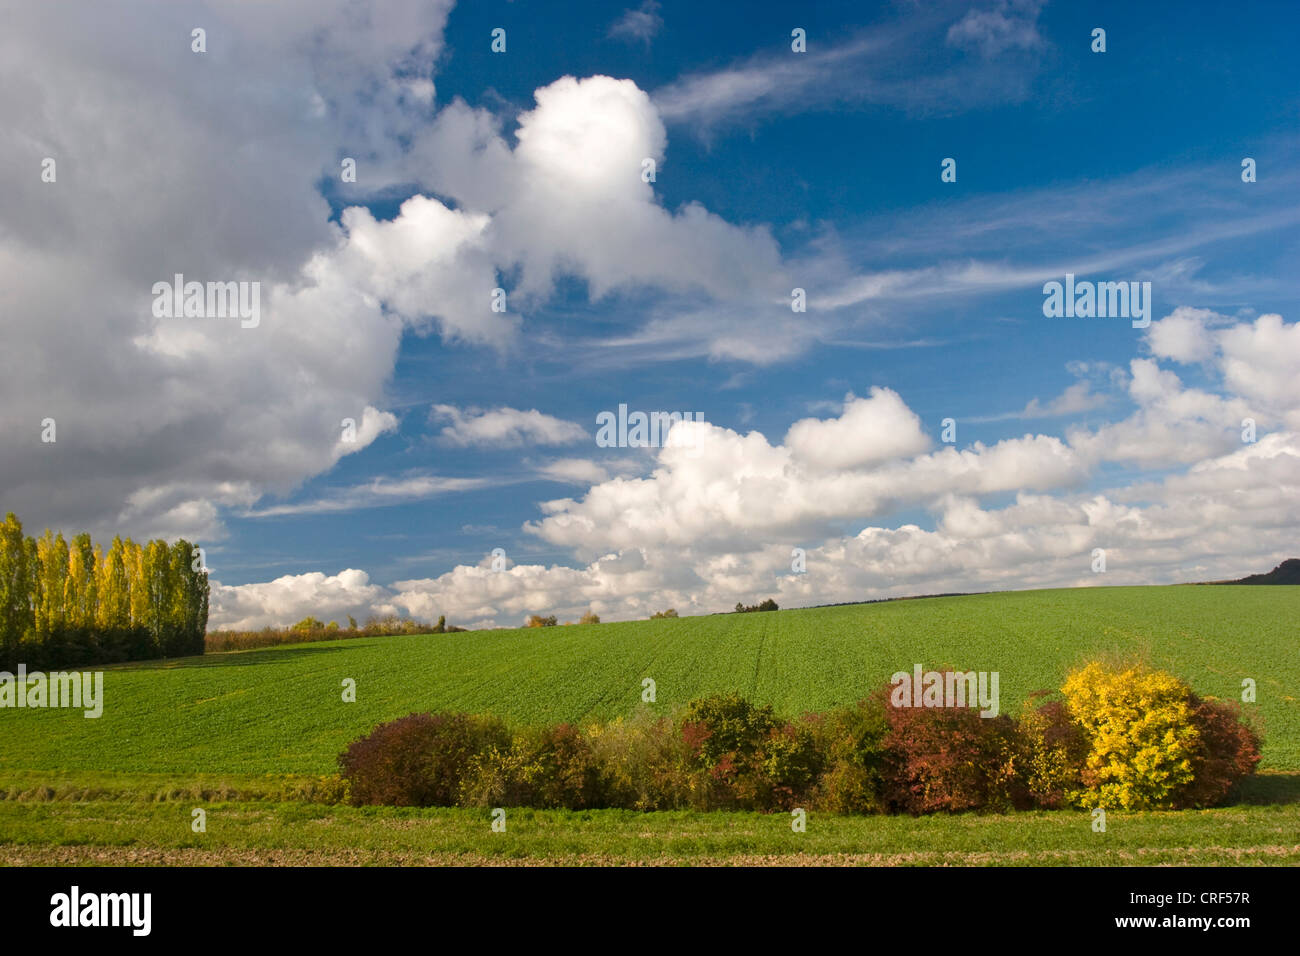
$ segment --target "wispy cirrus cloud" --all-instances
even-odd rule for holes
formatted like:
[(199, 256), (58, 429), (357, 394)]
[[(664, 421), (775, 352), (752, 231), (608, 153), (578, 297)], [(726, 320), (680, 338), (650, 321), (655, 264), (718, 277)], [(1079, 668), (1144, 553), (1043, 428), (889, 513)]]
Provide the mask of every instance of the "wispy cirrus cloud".
[(654, 0), (646, 0), (639, 7), (625, 11), (609, 28), (608, 36), (612, 38), (643, 43), (648, 47), (653, 39), (663, 27), (663, 18), (659, 15), (660, 4)]
[(415, 475), (400, 478), (378, 477), (367, 482), (330, 491), (312, 500), (302, 502), (273, 505), (244, 512), (242, 518), (263, 518), (349, 512), (364, 509), (409, 503), (439, 496), (508, 484), (521, 479), (499, 478), (472, 478), (431, 475)]
[(1029, 93), (1048, 45), (1037, 31), (1040, 0), (1005, 0), (973, 11), (966, 4), (942, 3), (907, 9), (906, 14), (839, 41), (813, 33), (807, 36), (807, 52), (795, 54), (788, 44), (718, 69), (691, 73), (654, 92), (654, 100), (666, 122), (693, 122), (707, 127), (732, 122), (747, 122), (767, 113), (799, 112), (847, 104), (883, 105), (921, 112), (950, 113), (993, 102), (1021, 102)]

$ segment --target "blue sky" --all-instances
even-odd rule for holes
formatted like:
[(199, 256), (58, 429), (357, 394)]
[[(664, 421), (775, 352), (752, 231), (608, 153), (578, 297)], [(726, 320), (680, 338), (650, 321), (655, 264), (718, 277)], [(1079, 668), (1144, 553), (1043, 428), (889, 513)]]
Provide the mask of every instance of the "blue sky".
[[(1294, 473), (1295, 404), (1270, 385), (1290, 375), (1300, 247), (1299, 84), (1293, 44), (1300, 13), (1291, 3), (1149, 5), (998, 0), (975, 4), (685, 4), (462, 4), (411, 22), (356, 24), (342, 3), (311, 8), (322, 23), (254, 22), (212, 3), (212, 64), (245, 77), (205, 114), (212, 129), (282, 178), (278, 198), (249, 186), (162, 194), (160, 218), (191, 204), (248, 209), (249, 222), (194, 240), (190, 261), (277, 283), (265, 316), (331, 354), (311, 365), (301, 344), (266, 367), (312, 396), (321, 435), (369, 405), (383, 425), (349, 453), (306, 454), (276, 429), (277, 394), (226, 394), (223, 414), (268, 422), (238, 436), (199, 475), (139, 464), (150, 456), (123, 434), (122, 480), (92, 509), (75, 487), (39, 498), (40, 471), (12, 476), (25, 521), (198, 537), (227, 596), (224, 623), (254, 626), (304, 611), (430, 613), (445, 605), (470, 624), (515, 624), (529, 602), (625, 617), (671, 600), (700, 612), (778, 592), (795, 604), (931, 590), (1181, 580), (1265, 570), (1291, 533), (1282, 515), (1264, 519), (1222, 489), (1185, 490), (1241, 449), (1239, 412), (1246, 407), (1274, 438), (1259, 495)], [(354, 217), (366, 209), (393, 263), (425, 240), (411, 197), (433, 200), (448, 229), (482, 223), (483, 250), (465, 240), (442, 288), (422, 267), (371, 295), (384, 303), (366, 322), (311, 331), (312, 313), (281, 308), (313, 256), (364, 245)], [(595, 416), (623, 402), (631, 409), (702, 412), (718, 471), (677, 469), (655, 449), (597, 448)], [(1045, 318), (1042, 283), (1071, 273), (1092, 281), (1150, 282), (1154, 332), (1119, 318)], [(749, 524), (728, 513), (730, 495), (749, 509), (784, 486), (741, 485), (747, 472), (816, 485), (843, 445), (864, 444), (842, 467), (880, 497), (807, 508)], [(1004, 465), (1016, 476), (964, 480), (959, 457), (934, 460), (952, 484), (899, 476), (926, 456), (1024, 443), (1047, 456)], [(862, 560), (872, 571), (791, 580), (770, 557), (805, 542), (828, 562)], [(75, 148), (92, 130), (61, 125), (55, 93), (44, 115), (14, 121), (29, 140)], [(1009, 518), (1027, 494), (1088, 515), (1069, 547), (1051, 539), (1057, 517)], [(1088, 577), (1092, 546), (1103, 546), (1112, 505), (1130, 560), (1106, 581)], [(492, 276), (509, 297), (508, 328), (465, 317), (462, 303), (490, 290), (469, 276)], [(652, 186), (604, 169), (642, 140), (660, 158)], [(326, 126), (275, 127), (276, 108), (303, 99), (314, 81)], [(207, 361), (157, 374), (209, 382), (209, 395), (242, 380)], [(901, 533), (947, 557), (933, 575), (884, 557), (908, 550)], [(516, 588), (469, 575), (497, 546), (508, 554)], [(993, 520), (1008, 549), (963, 565), (963, 540), (987, 542)], [(263, 471), (236, 462), (284, 439), (283, 463)], [(483, 413), (518, 423), (535, 411), (534, 427), (485, 438)], [(799, 452), (786, 432), (802, 419), (849, 424), (817, 430)], [(233, 121), (245, 101), (266, 106), (265, 130)], [(130, 84), (125, 55), (84, 67)], [(321, 382), (347, 377), (353, 349), (366, 374), (336, 395)], [(201, 427), (199, 412), (159, 426), (157, 440)], [(78, 199), (122, 215), (128, 201), (105, 190)], [(1233, 521), (1277, 536), (1227, 546)], [(387, 352), (357, 330), (400, 325)], [(1251, 384), (1247, 365), (1259, 354), (1282, 363)], [(601, 556), (617, 555), (639, 582), (598, 569)], [(152, 355), (193, 355), (153, 330)], [(679, 531), (637, 535), (613, 529), (681, 521)], [(1169, 516), (1225, 508), (1208, 528)], [(163, 243), (140, 274), (171, 274)], [(356, 184), (337, 181), (342, 156), (359, 157)], [(794, 451), (771, 475), (758, 463), (773, 449)], [(808, 312), (790, 312), (792, 287), (806, 289)], [(956, 448), (945, 449), (941, 421), (957, 420)], [(671, 490), (695, 511), (659, 511)], [(34, 257), (35, 230), (9, 223)], [(185, 83), (159, 109), (185, 110)], [(361, 585), (331, 579), (346, 568), (365, 571)], [(957, 182), (940, 181), (943, 158), (956, 159)], [(506, 29), (506, 53), (489, 50), (495, 27)], [(791, 51), (793, 28), (806, 30), (807, 53)], [(1257, 182), (1242, 182), (1242, 158), (1256, 160)], [(1090, 50), (1095, 27), (1106, 30), (1105, 53)], [(299, 152), (278, 163), (279, 135)], [(33, 26), (29, 51), (52, 41)], [(265, 582), (290, 576), (275, 598)]]
[[(1032, 268), (1178, 237), (1176, 223), (1211, 219), (1186, 208), (1199, 189), (1248, 218), (1297, 201), (1296, 180), (1278, 182), (1294, 155), (1298, 88), (1275, 80), (1298, 72), (1277, 36), (1205, 4), (1182, 12), (1174, 25), (1154, 10), (1116, 3), (1085, 10), (1045, 6), (1036, 23), (1044, 45), (1040, 64), (1026, 71), (1027, 96), (1010, 104), (993, 101), (956, 113), (939, 105), (857, 105), (852, 75), (818, 77), (847, 103), (749, 112), (743, 109), (717, 128), (686, 123), (669, 127), (669, 154), (655, 192), (668, 209), (695, 200), (732, 222), (770, 225), (789, 256), (815, 255), (813, 229), (869, 245), (853, 263), (865, 271), (976, 261)], [(622, 358), (607, 372), (575, 370), (566, 357), (503, 358), (408, 335), (392, 386), (395, 407), (404, 407), (402, 430), (305, 486), (294, 500), (311, 500), (330, 488), (408, 469), (432, 468), (446, 475), (518, 477), (518, 449), (494, 455), (437, 446), (424, 413), (431, 404), (531, 407), (594, 429), (595, 414), (625, 401), (633, 409), (700, 410), (717, 425), (779, 433), (816, 403), (880, 385), (898, 390), (938, 434), (942, 417), (993, 417), (1054, 397), (1075, 381), (1065, 366), (1074, 360), (1123, 364), (1136, 352), (1133, 331), (1122, 322), (1043, 320), (1040, 287), (1030, 283), (1017, 289), (966, 293), (906, 305), (906, 316), (882, 318), (862, 309), (860, 327), (843, 337), (859, 348), (829, 344), (757, 371), (750, 363), (692, 359), (658, 363), (652, 351)], [(651, 92), (682, 77), (760, 56), (787, 57), (789, 26), (804, 25), (813, 53), (906, 21), (906, 9), (819, 3), (816, 18), (792, 17), (787, 4), (723, 5), (711, 11), (669, 2), (658, 9), (665, 24), (649, 44), (609, 37), (609, 5), (577, 5), (564, 17), (510, 3), (454, 9), (448, 23), (448, 54), (437, 75), (440, 102), (456, 97), (497, 112), (529, 108), (533, 90), (564, 74), (627, 77)], [(569, 493), (552, 482), (531, 482), (367, 512), (367, 535), (357, 538), (355, 513), (231, 522), (237, 540), (220, 551), (232, 584), (315, 566), (324, 556), (396, 577), (423, 577), (480, 558), (487, 538), (523, 559), (552, 563), (566, 556), (518, 531), (537, 515), (535, 501)], [(1197, 276), (1212, 284), (1262, 274), (1284, 279), (1286, 262), (1300, 258), (1295, 221), (1268, 241), (1189, 243), (1186, 251), (1131, 257), (1133, 265), (1103, 276), (1113, 278), (1208, 254)], [(584, 284), (574, 281), (528, 319), (551, 335), (600, 344), (599, 323), (616, 335), (634, 325), (643, 302), (588, 303)], [(991, 243), (979, 238), (922, 243), (908, 254), (873, 254), (898, 226), (942, 233), (974, 200), (980, 213), (1016, 206), (1016, 220)], [(1197, 302), (1232, 314), (1241, 308), (1294, 315), (1298, 285), (1282, 280), (1262, 302), (1237, 285)], [(1070, 219), (1056, 203), (1090, 207), (1092, 195), (1123, 188), (1150, 179), (1152, 196), (1098, 211), (1106, 220), (1093, 224)], [(1023, 418), (963, 426), (960, 438), (990, 443), (1026, 432)], [(899, 50), (921, 78), (948, 58), (950, 49)], [(1274, 171), (1243, 197), (1239, 163), (1245, 154)], [(507, 55), (493, 55), (484, 39), (496, 25), (507, 27)], [(940, 183), (939, 160), (959, 158), (957, 184)], [(1058, 224), (1044, 237), (1015, 235), (1041, 218)], [(1194, 187), (1170, 195), (1159, 183), (1191, 174)], [(1105, 24), (1107, 53), (1091, 53), (1091, 29)], [(396, 214), (393, 199), (370, 204), (379, 217)], [(1155, 286), (1157, 315), (1177, 306)], [(303, 547), (273, 552), (286, 535)]]

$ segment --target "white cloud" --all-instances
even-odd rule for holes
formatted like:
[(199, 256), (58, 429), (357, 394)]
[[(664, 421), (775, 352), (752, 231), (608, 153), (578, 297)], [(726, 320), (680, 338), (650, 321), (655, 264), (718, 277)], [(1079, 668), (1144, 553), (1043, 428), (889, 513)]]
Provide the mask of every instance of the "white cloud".
[(592, 297), (598, 299), (616, 287), (652, 284), (672, 291), (703, 290), (714, 296), (746, 294), (754, 288), (789, 294), (777, 245), (766, 229), (734, 227), (692, 202), (673, 214), (657, 204), (652, 184), (642, 180), (643, 160), (663, 163), (667, 136), (651, 99), (631, 81), (596, 75), (582, 80), (567, 76), (535, 91), (536, 108), (520, 115), (506, 201), (495, 213), (492, 234), (499, 259), (522, 264), (521, 290), (527, 295), (546, 294), (557, 273), (577, 274), (588, 280)]
[(363, 570), (348, 569), (331, 576), (318, 572), (284, 576), (269, 582), (228, 587), (215, 581), (211, 585), (209, 628), (215, 630), (250, 630), (290, 624), (309, 616), (325, 621), (335, 620), (346, 626), (349, 615), (362, 620), (371, 615), (391, 594), (387, 589), (370, 583), (369, 577)]
[(335, 454), (339, 457), (359, 451), (368, 446), (381, 434), (396, 431), (398, 424), (398, 418), (391, 413), (381, 411), (370, 406), (366, 406), (359, 420), (351, 419), (354, 434), (349, 438), (341, 420), (339, 441), (335, 447)]
[(1044, 404), (1036, 398), (1031, 400), (1017, 417), (1026, 419), (1060, 417), (1078, 414), (1096, 409), (1107, 403), (1107, 397), (1092, 392), (1090, 382), (1080, 381), (1068, 386), (1060, 396)]
[(453, 493), (476, 490), (508, 483), (506, 479), (471, 477), (451, 477), (432, 475), (413, 475), (399, 478), (377, 477), (363, 483), (330, 492), (319, 498), (302, 502), (267, 506), (245, 512), (242, 517), (254, 518), (345, 512), (368, 508), (408, 503)]
[(663, 18), (659, 15), (660, 5), (656, 0), (645, 0), (639, 7), (627, 10), (610, 26), (608, 33), (609, 37), (627, 40), (640, 41), (648, 45), (663, 27)]
[[(338, 177), (339, 143), (367, 142), (376, 154), (398, 148), (413, 119), (408, 94), (397, 81), (437, 56), (449, 3), (391, 5), (359, 19), (349, 0), (294, 0), (273, 4), (218, 5), (205, 12), (208, 54), (190, 52), (191, 13), (174, 4), (150, 3), (131, 16), (90, 1), (60, 4), (58, 10), (14, 7), (0, 36), (0, 81), (11, 94), (0, 103), (0, 175), (10, 184), (0, 221), (0, 271), (7, 277), (0, 369), (10, 396), (0, 411), (0, 434), (13, 453), (0, 460), (7, 503), (30, 523), (107, 534), (220, 537), (222, 510), (246, 508), (263, 493), (283, 494), (364, 447), (393, 423), (382, 401), (403, 332), (402, 316), (385, 313), (381, 294), (400, 299), (402, 275), (388, 288), (368, 287), (361, 240), (382, 238), (355, 215), (336, 228), (318, 188), (322, 176)], [(179, 272), (192, 281), (260, 281), (262, 318), (258, 328), (241, 329), (237, 320), (153, 318), (151, 286)], [(31, 425), (48, 416), (58, 421), (58, 444), (41, 446)], [(45, 155), (57, 159), (57, 181), (47, 184), (31, 173)], [(356, 444), (339, 442), (344, 417), (359, 422)], [(51, 72), (55, 49), (66, 65)]]
[(1286, 324), (1278, 314), (1268, 314), (1259, 317), (1253, 324), (1240, 324), (1220, 330), (1216, 336), (1219, 348), (1218, 362), (1226, 387), (1250, 401), (1262, 418), (1283, 420), (1290, 429), (1300, 430), (1300, 387), (1300, 323)]
[(1171, 359), (1184, 364), (1200, 362), (1209, 358), (1215, 353), (1215, 343), (1206, 322), (1215, 315), (1209, 310), (1181, 307), (1168, 316), (1152, 324), (1147, 331), (1147, 341), (1152, 353), (1158, 357)]
[(869, 399), (847, 396), (840, 418), (825, 420), (811, 418), (800, 420), (791, 426), (785, 437), (785, 444), (797, 460), (819, 469), (832, 470), (852, 469), (894, 458), (918, 454), (928, 449), (931, 443), (918, 416), (907, 407), (897, 393), (889, 389), (872, 387)]
[(985, 57), (993, 57), (1012, 49), (1032, 50), (1045, 44), (1037, 29), (1037, 17), (1043, 4), (1041, 0), (999, 0), (990, 9), (972, 9), (948, 30), (947, 39), (950, 44), (975, 48)]
[(589, 459), (558, 459), (538, 466), (539, 475), (556, 481), (573, 484), (597, 484), (609, 479), (609, 473), (604, 467)]
[[(1040, 0), (1003, 0), (989, 9), (972, 11), (963, 2), (900, 5), (900, 15), (847, 38), (809, 29), (806, 53), (792, 53), (788, 33), (772, 48), (716, 69), (688, 74), (654, 91), (654, 100), (666, 121), (697, 123), (707, 128), (726, 123), (751, 123), (772, 112), (803, 112), (846, 103), (879, 105), (927, 113), (953, 113), (990, 103), (1018, 103), (1028, 96), (1045, 45), (1035, 24)], [(955, 46), (969, 46), (982, 50), (983, 58), (957, 57), (955, 62), (940, 62), (930, 55), (946, 38)]]
[[(641, 178), (643, 158), (664, 159), (666, 135), (649, 97), (628, 80), (564, 78), (538, 90), (536, 108), (520, 116), (515, 148), (505, 145), (496, 116), (456, 103), (433, 115), (430, 67), (440, 53), (448, 3), (382, 5), (362, 16), (349, 0), (289, 1), (209, 10), (207, 54), (190, 52), (190, 16), (171, 4), (150, 5), (150, 14), (123, 18), (92, 2), (60, 4), (58, 17), (31, 7), (13, 13), (0, 37), (0, 80), (11, 94), (0, 106), (0, 175), (11, 185), (0, 220), (0, 270), (7, 278), (0, 369), (12, 396), (0, 410), (0, 433), (11, 450), (0, 462), (7, 503), (31, 523), (107, 534), (221, 536), (224, 511), (248, 511), (263, 495), (283, 496), (396, 426), (383, 401), (404, 334), (438, 333), (448, 344), (513, 348), (527, 308), (545, 298), (559, 274), (584, 277), (594, 298), (622, 288), (743, 297), (785, 285), (779, 248), (765, 229), (733, 226), (693, 203), (668, 212)], [(192, 281), (259, 281), (262, 318), (256, 329), (219, 319), (156, 319), (150, 311), (152, 285), (179, 272)], [(367, 200), (405, 182), (439, 189), (448, 201), (415, 195), (388, 222), (353, 204), (333, 224), (319, 185), (327, 176), (344, 195)], [(513, 434), (531, 441), (577, 440), (582, 429), (542, 421)], [(508, 271), (521, 277), (505, 313), (492, 311), (492, 294)], [(58, 422), (58, 444), (43, 446), (34, 425), (49, 416)], [(357, 184), (338, 183), (341, 154), (357, 160)], [(55, 184), (31, 173), (48, 154), (59, 161)], [(339, 440), (345, 418), (358, 421), (356, 443)], [(354, 506), (349, 498), (311, 503), (309, 510)], [(71, 59), (51, 75), (51, 50)], [(264, 513), (301, 513), (302, 506), (271, 506)]]
[[(579, 497), (542, 502), (543, 517), (524, 530), (576, 557), (577, 566), (510, 563), (505, 571), (492, 571), (490, 559), (433, 577), (345, 589), (349, 598), (328, 597), (327, 609), (365, 598), (365, 613), (402, 612), (474, 626), (519, 625), (526, 614), (544, 612), (574, 619), (589, 606), (607, 620), (642, 616), (671, 605), (686, 613), (715, 611), (770, 595), (786, 606), (960, 590), (1146, 583), (1231, 577), (1269, 567), (1293, 553), (1300, 526), (1300, 433), (1286, 425), (1300, 405), (1300, 395), (1279, 385), (1298, 358), (1287, 347), (1296, 327), (1271, 316), (1234, 324), (1221, 316), (1204, 316), (1217, 351), (1202, 364), (1219, 377), (1221, 390), (1191, 389), (1155, 358), (1134, 359), (1127, 377), (1107, 365), (1071, 364), (1082, 380), (1126, 384), (1133, 412), (1093, 429), (1068, 429), (1065, 439), (1045, 434), (931, 450), (916, 414), (890, 389), (847, 400), (837, 416), (794, 422), (782, 444), (699, 421), (676, 426), (647, 473), (637, 476), (632, 460), (559, 459), (531, 470), (591, 486)], [(273, 605), (258, 585), (223, 590), (218, 621), (291, 621), (311, 612), (317, 578), (266, 592), (299, 596)], [(332, 507), (446, 491), (438, 478), (415, 476), (347, 490), (311, 507)], [(1160, 477), (1086, 491), (1107, 463), (1135, 464)], [(1258, 443), (1243, 446), (1238, 427), (1244, 408), (1268, 405)], [(884, 521), (904, 507), (929, 513), (934, 527)], [(1262, 362), (1266, 374), (1246, 382), (1233, 362)], [(793, 547), (806, 550), (807, 575), (789, 573)], [(1092, 549), (1107, 550), (1105, 576), (1091, 572)], [(141, 507), (163, 508), (185, 496), (161, 494)], [(1234, 393), (1230, 381), (1254, 391), (1251, 403)], [(1086, 392), (1067, 393), (1052, 404), (1060, 409)]]
[[(924, 436), (900, 396), (882, 389), (868, 399), (849, 399), (839, 417), (796, 422), (783, 445), (772, 445), (758, 431), (743, 435), (705, 423), (692, 423), (699, 436), (690, 447), (665, 447), (648, 478), (610, 478), (580, 496), (542, 503), (545, 516), (525, 529), (587, 562), (577, 567), (520, 566), (510, 578), (462, 567), (432, 579), (397, 582), (394, 603), (415, 613), (451, 607), (482, 622), (517, 624), (523, 614), (547, 609), (568, 616), (590, 605), (605, 618), (638, 617), (667, 606), (700, 613), (771, 595), (785, 606), (959, 590), (1153, 583), (1229, 577), (1269, 567), (1293, 553), (1300, 524), (1300, 433), (1275, 431), (1244, 447), (1234, 423), (1243, 399), (1190, 388), (1150, 358), (1131, 363), (1130, 397), (1137, 407), (1128, 417), (1067, 436), (1031, 435), (994, 444), (924, 451)], [(1288, 341), (1293, 328), (1266, 318), (1220, 330), (1233, 356)], [(1131, 463), (1165, 473), (1158, 481), (1130, 483), (1098, 491), (1079, 490), (1108, 462)], [(905, 506), (923, 508), (935, 519), (932, 531), (909, 523), (890, 528), (875, 520)], [(808, 574), (790, 574), (791, 548), (805, 548)], [(1114, 368), (1078, 366), (1077, 374), (1123, 381)], [(1091, 571), (1093, 548), (1106, 549), (1108, 568), (1104, 577)], [(1053, 403), (1059, 408), (1087, 397), (1081, 389)], [(1014, 493), (1010, 504), (990, 507), (987, 497)], [(874, 441), (862, 441), (882, 422), (894, 423)], [(893, 454), (872, 455), (892, 440)], [(1300, 406), (1300, 395), (1289, 394), (1290, 407)]]
[(439, 442), (458, 447), (492, 447), (503, 448), (538, 445), (568, 445), (583, 441), (590, 437), (582, 426), (543, 413), (535, 409), (525, 411), (508, 407), (491, 410), (470, 409), (463, 411), (451, 405), (439, 404), (432, 407), (429, 420), (451, 422), (439, 432)]

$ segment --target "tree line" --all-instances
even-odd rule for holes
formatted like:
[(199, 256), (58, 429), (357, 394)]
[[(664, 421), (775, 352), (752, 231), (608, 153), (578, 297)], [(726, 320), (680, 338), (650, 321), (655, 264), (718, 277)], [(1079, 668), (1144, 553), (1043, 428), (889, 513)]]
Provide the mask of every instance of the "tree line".
[(198, 549), (182, 538), (171, 545), (160, 539), (142, 545), (116, 535), (106, 551), (83, 532), (68, 540), (48, 529), (38, 538), (23, 535), (22, 524), (11, 511), (0, 526), (0, 668), (12, 672), (20, 662), (30, 669), (76, 666), (203, 653), (209, 601), (209, 584)]

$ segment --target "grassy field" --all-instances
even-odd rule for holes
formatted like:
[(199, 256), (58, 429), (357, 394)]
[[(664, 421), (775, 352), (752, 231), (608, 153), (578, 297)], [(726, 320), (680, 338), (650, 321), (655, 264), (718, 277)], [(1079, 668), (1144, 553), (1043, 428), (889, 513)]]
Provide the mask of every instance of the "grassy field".
[[(915, 663), (1000, 672), (1002, 711), (1011, 713), (1035, 689), (1058, 687), (1069, 667), (1100, 654), (1135, 654), (1190, 681), (1201, 694), (1238, 699), (1242, 677), (1256, 679), (1265, 768), (1300, 771), (1300, 587), (1213, 587), (1180, 586), (1059, 590), (942, 598), (818, 609), (537, 629), (359, 639), (119, 666), (105, 673), (105, 713), (97, 720), (66, 710), (0, 710), (0, 770), (73, 770), (118, 772), (328, 774), (346, 743), (381, 721), (428, 708), (483, 711), (526, 722), (613, 718), (639, 706), (643, 677), (657, 681), (657, 709), (668, 710), (705, 693), (733, 689), (790, 715), (856, 700)], [(357, 681), (357, 703), (342, 702), (343, 679)]]
[[(75, 711), (0, 710), (0, 863), (614, 863), (1161, 864), (1300, 864), (1300, 587), (1180, 587), (1059, 590), (981, 595), (817, 609), (554, 628), (346, 640), (107, 668), (104, 715), (91, 721)], [(1244, 676), (1258, 682), (1257, 723), (1264, 729), (1264, 773), (1249, 785), (1241, 805), (1194, 813), (1111, 814), (1107, 834), (1092, 833), (1088, 815), (1070, 812), (912, 819), (811, 817), (807, 834), (794, 834), (781, 814), (512, 811), (507, 834), (491, 834), (485, 813), (468, 810), (381, 810), (331, 805), (338, 795), (335, 758), (347, 742), (383, 720), (426, 709), (490, 711), (520, 722), (606, 720), (639, 707), (643, 677), (657, 681), (657, 709), (669, 710), (707, 692), (734, 690), (791, 715), (855, 700), (914, 663), (1000, 672), (1002, 711), (1014, 712), (1030, 691), (1058, 687), (1067, 670), (1088, 658), (1135, 655), (1185, 678), (1202, 694), (1237, 700)], [(190, 810), (200, 805), (209, 811), (208, 833), (190, 832)], [(343, 679), (357, 681), (357, 703), (342, 702)]]
[(863, 817), (809, 816), (806, 833), (794, 833), (785, 814), (602, 811), (508, 811), (506, 833), (491, 833), (488, 811), (459, 809), (358, 808), (294, 803), (247, 802), (207, 804), (207, 833), (190, 831), (192, 802), (98, 800), (78, 803), (0, 801), (0, 864), (197, 865), (655, 864), (908, 865), (1300, 865), (1300, 806), (1239, 806), (1198, 812), (1109, 814), (1106, 833), (1093, 832), (1086, 812), (1034, 812), (1007, 816)]

